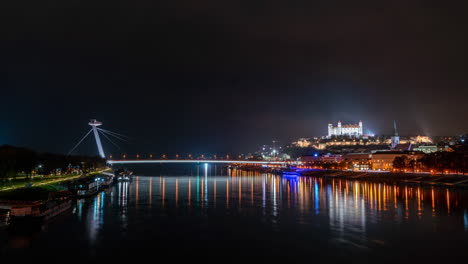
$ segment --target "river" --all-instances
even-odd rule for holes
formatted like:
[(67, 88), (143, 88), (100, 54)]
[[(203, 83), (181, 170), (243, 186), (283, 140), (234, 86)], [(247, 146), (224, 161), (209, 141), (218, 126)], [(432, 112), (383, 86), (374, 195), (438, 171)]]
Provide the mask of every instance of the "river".
[(173, 175), (169, 172), (136, 176), (131, 183), (119, 183), (91, 198), (78, 200), (72, 211), (64, 214), (43, 225), (40, 229), (26, 232), (0, 230), (0, 251), (4, 257), (33, 261), (39, 257), (47, 256), (48, 260), (75, 260), (82, 263), (91, 260), (117, 260), (150, 257), (157, 259), (167, 257), (176, 262), (188, 257), (206, 262), (242, 262), (247, 260), (270, 261), (286, 260), (295, 263), (313, 262), (320, 259), (329, 262), (340, 262), (350, 260), (362, 262), (401, 262), (406, 263), (425, 260), (462, 260), (468, 258), (468, 191), (458, 190), (398, 186), (347, 180), (338, 180), (309, 177), (284, 177), (275, 175), (216, 168), (202, 165), (184, 175)]

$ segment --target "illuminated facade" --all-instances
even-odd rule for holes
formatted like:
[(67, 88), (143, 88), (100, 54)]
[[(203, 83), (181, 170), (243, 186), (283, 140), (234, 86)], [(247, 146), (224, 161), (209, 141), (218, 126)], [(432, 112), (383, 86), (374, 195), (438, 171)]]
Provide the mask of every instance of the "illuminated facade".
[(393, 161), (394, 161), (396, 157), (406, 156), (408, 159), (413, 160), (417, 160), (423, 157), (423, 153), (422, 152), (414, 151), (407, 151), (403, 152), (397, 151), (383, 151), (385, 152), (380, 152), (372, 154), (372, 160), (371, 158), (372, 165), (372, 169), (375, 170), (389, 171), (393, 169)]
[(357, 171), (368, 170), (372, 167), (370, 167), (371, 154), (367, 153), (349, 153), (344, 155), (343, 156), (343, 160), (347, 163), (348, 169), (352, 169), (353, 171)]
[(291, 143), (294, 145), (298, 147), (304, 148), (306, 147), (310, 147), (312, 143), (310, 140), (310, 138), (301, 138), (299, 139), (295, 142)]
[(411, 138), (415, 143), (422, 144), (420, 143), (429, 144), (433, 143), (432, 139), (430, 137), (426, 136), (419, 136)]
[(416, 147), (412, 150), (417, 151), (421, 151), (427, 154), (437, 152), (446, 151), (450, 151), (450, 149), (448, 146), (440, 145), (423, 145)]
[(328, 137), (337, 136), (349, 136), (362, 137), (363, 135), (363, 124), (360, 120), (358, 124), (356, 124), (342, 125), (341, 121), (338, 121), (337, 126), (333, 126), (333, 124), (328, 124)]

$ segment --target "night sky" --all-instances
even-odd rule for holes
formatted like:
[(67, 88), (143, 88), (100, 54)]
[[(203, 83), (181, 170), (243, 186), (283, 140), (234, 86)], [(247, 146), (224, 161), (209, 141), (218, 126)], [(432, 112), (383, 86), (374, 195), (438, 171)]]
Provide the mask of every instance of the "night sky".
[[(89, 130), (88, 122), (92, 117), (104, 122), (103, 128), (130, 136), (132, 142), (119, 144), (125, 153), (231, 153), (252, 151), (274, 139), (287, 143), (300, 137), (326, 135), (328, 122), (356, 123), (360, 120), (364, 121), (365, 132), (392, 134), (393, 120), (397, 120), (400, 134), (454, 135), (468, 132), (468, 67), (467, 6), (462, 2), (421, 0), (365, 1), (334, 0), (316, 1), (239, 0), (235, 1), (149, 1), (47, 1), (19, 0), (0, 3), (0, 143), (29, 147), (41, 151), (65, 153)], [(98, 154), (90, 140), (76, 152)], [(106, 152), (117, 153), (117, 149), (106, 142)]]

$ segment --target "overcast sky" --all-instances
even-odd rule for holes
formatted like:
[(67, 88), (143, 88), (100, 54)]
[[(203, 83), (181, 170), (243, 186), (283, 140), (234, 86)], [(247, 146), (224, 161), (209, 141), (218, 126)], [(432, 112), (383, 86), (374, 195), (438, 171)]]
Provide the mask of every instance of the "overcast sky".
[[(87, 123), (92, 117), (104, 122), (104, 128), (133, 137), (131, 143), (119, 144), (123, 152), (134, 153), (206, 153), (247, 152), (274, 139), (287, 143), (300, 137), (326, 135), (328, 122), (356, 123), (360, 120), (364, 121), (365, 132), (392, 134), (393, 120), (397, 120), (400, 134), (454, 135), (468, 132), (467, 6), (463, 2), (394, 0), (390, 1), (351, 1), (345, 0), (309, 1), (210, 1), (35, 1), (25, 1), (10, 1), (0, 4), (0, 87), (2, 100), (0, 104), (0, 143), (31, 147), (38, 150), (66, 153), (89, 128)], [(78, 152), (95, 154), (96, 148), (89, 141)], [(107, 153), (119, 151), (106, 142)]]

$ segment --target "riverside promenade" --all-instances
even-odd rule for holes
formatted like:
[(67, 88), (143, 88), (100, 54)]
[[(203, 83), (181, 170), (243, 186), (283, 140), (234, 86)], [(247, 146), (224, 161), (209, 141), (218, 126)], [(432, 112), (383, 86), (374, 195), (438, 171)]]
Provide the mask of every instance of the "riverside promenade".
[[(296, 172), (297, 176), (319, 177), (365, 181), (398, 185), (397, 184), (421, 186), (444, 187), (451, 187), (455, 188), (468, 189), (468, 175), (456, 174), (441, 174), (419, 173), (397, 172), (386, 172), (364, 171), (350, 171), (336, 170), (314, 169), (306, 170), (299, 170)], [(249, 171), (254, 171), (266, 173), (282, 174), (287, 173), (289, 177), (291, 175), (286, 169), (280, 168), (261, 168), (250, 166), (243, 166), (238, 169)]]
[(59, 176), (32, 177), (28, 179), (13, 179), (10, 181), (0, 183), (0, 192), (9, 191), (26, 187), (27, 184), (31, 185), (28, 187), (35, 187), (47, 185), (54, 184), (66, 181), (70, 181), (76, 179), (95, 175), (103, 173), (110, 170), (109, 168), (104, 169), (93, 172), (86, 174), (74, 174)]

